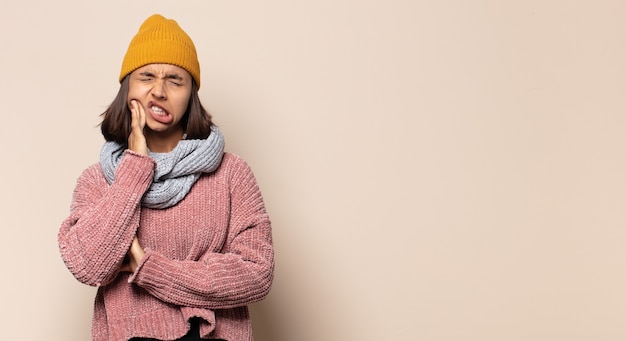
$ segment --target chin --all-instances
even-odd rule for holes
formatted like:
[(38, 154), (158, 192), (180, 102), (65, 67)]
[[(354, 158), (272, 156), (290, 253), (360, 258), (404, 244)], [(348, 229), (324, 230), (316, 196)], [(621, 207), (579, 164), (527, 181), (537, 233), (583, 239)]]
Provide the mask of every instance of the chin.
[(154, 132), (163, 132), (168, 130), (172, 128), (172, 127), (160, 123), (148, 122), (147, 122), (145, 127)]
[(146, 123), (146, 128), (153, 133), (159, 134), (160, 133), (165, 133), (169, 134), (178, 131), (179, 127), (178, 125), (172, 126), (159, 123)]

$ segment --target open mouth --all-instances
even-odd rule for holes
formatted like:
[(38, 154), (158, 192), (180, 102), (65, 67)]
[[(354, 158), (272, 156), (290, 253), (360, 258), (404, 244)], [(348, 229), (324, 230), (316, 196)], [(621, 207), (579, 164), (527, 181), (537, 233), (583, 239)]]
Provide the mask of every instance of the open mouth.
[(173, 118), (169, 112), (160, 106), (157, 105), (153, 103), (149, 103), (148, 108), (149, 108), (149, 112), (153, 119), (158, 122), (166, 124), (171, 122)]

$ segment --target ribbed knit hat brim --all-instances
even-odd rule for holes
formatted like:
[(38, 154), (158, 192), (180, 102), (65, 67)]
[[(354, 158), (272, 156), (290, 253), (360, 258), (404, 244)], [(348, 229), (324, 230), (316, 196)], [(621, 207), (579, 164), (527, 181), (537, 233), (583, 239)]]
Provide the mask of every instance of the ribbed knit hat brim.
[(139, 29), (138, 33), (132, 39), (123, 61), (119, 80), (120, 82), (129, 74), (138, 68), (149, 64), (160, 63), (176, 65), (188, 71), (195, 81), (199, 89), (200, 86), (200, 67), (195, 47), (191, 39), (180, 27), (175, 20), (165, 18), (159, 14), (155, 14), (146, 19)]

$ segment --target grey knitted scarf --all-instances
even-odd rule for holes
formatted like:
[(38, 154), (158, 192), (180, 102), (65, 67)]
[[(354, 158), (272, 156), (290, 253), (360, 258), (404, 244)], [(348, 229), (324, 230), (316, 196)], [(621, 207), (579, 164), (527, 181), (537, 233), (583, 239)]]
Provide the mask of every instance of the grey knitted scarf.
[[(150, 208), (161, 209), (173, 206), (183, 199), (202, 173), (210, 173), (217, 169), (221, 162), (224, 150), (224, 138), (221, 131), (214, 125), (208, 138), (204, 140), (181, 140), (175, 148), (169, 153), (158, 153), (148, 152), (149, 156), (153, 158), (157, 164), (152, 184), (142, 199), (143, 205)], [(109, 184), (113, 183), (116, 169), (121, 161), (123, 153), (127, 146), (113, 142), (106, 142), (101, 149), (100, 158), (100, 164), (106, 179)]]

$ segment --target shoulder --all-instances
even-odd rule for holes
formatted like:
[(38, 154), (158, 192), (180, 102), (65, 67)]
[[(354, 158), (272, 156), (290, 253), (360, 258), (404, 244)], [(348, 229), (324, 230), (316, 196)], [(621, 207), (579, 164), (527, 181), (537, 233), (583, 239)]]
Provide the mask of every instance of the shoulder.
[(252, 170), (247, 161), (242, 157), (236, 154), (228, 152), (225, 152), (223, 156), (221, 164), (215, 173), (217, 177), (225, 178), (229, 182), (233, 182), (237, 183), (242, 182), (255, 182), (256, 180)]
[(108, 188), (108, 184), (105, 178), (99, 163), (95, 163), (84, 169), (76, 181), (73, 197), (74, 197), (72, 206), (79, 202), (91, 202), (100, 195)]
[(231, 171), (241, 169), (246, 169), (251, 170), (249, 165), (244, 158), (236, 154), (229, 152), (225, 152), (222, 159), (220, 166), (217, 171)]
[(108, 185), (100, 164), (98, 163), (94, 163), (83, 170), (77, 179), (76, 184), (75, 191), (79, 191), (86, 190), (89, 188), (95, 189), (96, 188), (103, 188)]
[(81, 175), (79, 176), (78, 181), (84, 180), (88, 180), (103, 179), (104, 181), (104, 176), (100, 163), (94, 163), (82, 171)]

